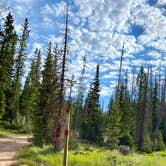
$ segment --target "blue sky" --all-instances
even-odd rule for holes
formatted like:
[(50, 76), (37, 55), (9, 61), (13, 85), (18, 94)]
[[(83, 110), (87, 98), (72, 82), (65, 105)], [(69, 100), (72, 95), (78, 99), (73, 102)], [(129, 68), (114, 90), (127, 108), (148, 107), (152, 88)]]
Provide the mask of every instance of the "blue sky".
[[(106, 103), (108, 102), (108, 98), (112, 93), (117, 81), (117, 72), (119, 65), (119, 60), (123, 41), (125, 41), (125, 50), (123, 72), (128, 68), (130, 81), (131, 79), (132, 66), (135, 65), (137, 71), (140, 66), (146, 64), (146, 59), (150, 59), (150, 62), (153, 66), (154, 73), (156, 72), (159, 65), (161, 62), (163, 74), (164, 75), (166, 60), (166, 0), (88, 0), (70, 0), (70, 18), (69, 22), (70, 36), (70, 40), (69, 45), (71, 49), (71, 54), (69, 55), (70, 61), (68, 68), (68, 75), (75, 74), (77, 79), (79, 75), (81, 68), (83, 56), (87, 55), (87, 83), (92, 78), (95, 72), (95, 67), (98, 62), (101, 66), (100, 68), (101, 74), (101, 100), (106, 99)], [(13, 13), (15, 20), (16, 29), (19, 33), (25, 17), (29, 18), (31, 33), (29, 41), (30, 49), (29, 54), (30, 56), (37, 46), (43, 50), (43, 56), (44, 58), (46, 48), (50, 40), (55, 44), (62, 44), (64, 29), (64, 22), (66, 1), (60, 0), (10, 0), (8, 5)]]

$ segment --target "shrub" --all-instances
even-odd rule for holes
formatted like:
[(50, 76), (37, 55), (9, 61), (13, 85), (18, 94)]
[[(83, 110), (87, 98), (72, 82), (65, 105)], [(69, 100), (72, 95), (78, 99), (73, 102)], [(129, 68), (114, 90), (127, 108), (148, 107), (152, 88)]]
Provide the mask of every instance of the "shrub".
[(69, 149), (73, 150), (78, 148), (80, 144), (79, 141), (78, 136), (76, 136), (72, 131), (69, 138)]
[(154, 150), (157, 151), (161, 151), (165, 149), (165, 147), (161, 133), (160, 131), (159, 134), (157, 136), (154, 141), (154, 145), (152, 146), (154, 146)]
[(141, 149), (143, 152), (150, 153), (152, 152), (152, 143), (150, 137), (147, 135), (145, 135), (143, 144)]
[(126, 134), (124, 135), (119, 138), (120, 142), (120, 145), (124, 145), (132, 147), (134, 143), (133, 140), (132, 136), (130, 134)]

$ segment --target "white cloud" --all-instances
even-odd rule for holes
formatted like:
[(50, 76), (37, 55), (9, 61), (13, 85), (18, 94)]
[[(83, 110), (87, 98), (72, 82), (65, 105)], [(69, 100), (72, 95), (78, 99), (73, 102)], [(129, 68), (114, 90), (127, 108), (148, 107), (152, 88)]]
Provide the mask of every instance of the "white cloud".
[[(97, 63), (101, 63), (101, 71), (102, 79), (111, 80), (111, 87), (107, 85), (103, 86), (101, 93), (104, 96), (110, 95), (112, 86), (116, 84), (113, 81), (117, 78), (117, 71), (119, 67), (119, 58), (120, 58), (123, 41), (125, 41), (125, 50), (123, 71), (127, 69), (131, 71), (131, 65), (134, 64), (138, 67), (147, 63), (145, 60), (147, 56), (152, 57), (151, 64), (158, 65), (160, 59), (166, 51), (165, 44), (166, 46), (166, 19), (164, 7), (166, 4), (166, 0), (158, 0), (154, 6), (147, 3), (147, 0), (75, 0), (73, 2), (74, 5), (70, 7), (69, 32), (69, 45), (73, 51), (70, 55), (73, 63), (69, 63), (69, 73), (76, 73), (77, 79), (81, 69), (82, 57), (87, 55), (87, 77), (89, 81), (92, 78), (95, 72)], [(33, 27), (36, 27), (37, 36), (33, 31), (31, 36), (36, 40), (33, 47), (46, 47), (41, 43), (47, 41), (42, 41), (45, 35), (45, 39), (50, 40), (55, 44), (62, 44), (63, 40), (65, 10), (66, 4), (63, 0), (58, 3), (51, 4), (47, 2), (41, 6), (39, 4), (41, 21), (40, 19), (38, 23), (32, 21)], [(15, 0), (16, 5), (14, 10), (18, 17), (29, 15), (28, 12), (35, 8), (33, 8), (34, 0), (21, 1)], [(131, 31), (132, 25), (137, 25), (144, 30), (137, 36)], [(47, 34), (42, 34), (42, 28), (44, 29)], [(20, 25), (15, 28), (19, 31)], [(30, 4), (27, 8), (26, 3)], [(60, 31), (60, 34), (56, 33)]]
[(62, 1), (57, 4), (52, 5), (46, 4), (45, 6), (41, 7), (41, 14), (46, 15), (50, 15), (50, 16), (54, 15), (55, 17), (60, 16), (64, 16), (65, 12), (66, 4), (64, 1)]

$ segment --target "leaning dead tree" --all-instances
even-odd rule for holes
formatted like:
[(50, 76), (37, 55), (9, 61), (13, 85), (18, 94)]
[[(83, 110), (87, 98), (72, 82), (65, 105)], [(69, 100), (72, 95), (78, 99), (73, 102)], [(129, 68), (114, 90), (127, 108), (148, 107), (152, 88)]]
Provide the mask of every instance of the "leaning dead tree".
[(60, 77), (60, 88), (59, 103), (59, 107), (58, 116), (55, 132), (55, 140), (54, 149), (55, 151), (59, 151), (62, 149), (62, 145), (63, 129), (63, 123), (64, 117), (63, 119), (64, 109), (64, 104), (65, 88), (65, 72), (66, 68), (67, 54), (68, 37), (68, 19), (69, 15), (68, 12), (69, 8), (67, 4), (66, 17), (65, 29), (64, 42), (63, 54), (62, 63), (62, 67)]

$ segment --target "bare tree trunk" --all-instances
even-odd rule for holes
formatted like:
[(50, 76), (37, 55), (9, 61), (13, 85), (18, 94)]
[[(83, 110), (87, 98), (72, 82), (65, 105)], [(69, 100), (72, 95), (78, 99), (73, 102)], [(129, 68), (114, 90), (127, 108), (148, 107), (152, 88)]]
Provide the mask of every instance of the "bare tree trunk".
[(119, 99), (119, 94), (121, 79), (122, 65), (124, 53), (124, 41), (123, 43), (122, 50), (121, 54), (120, 63), (118, 76), (118, 80), (117, 91), (116, 98)]
[(132, 75), (133, 73), (132, 78), (132, 87), (131, 96), (132, 100), (134, 96), (135, 98), (135, 86), (134, 88), (135, 84), (134, 86), (135, 82), (135, 65), (133, 65), (133, 71)]
[(65, 92), (64, 89), (65, 73), (66, 63), (67, 51), (68, 35), (68, 6), (67, 4), (66, 20), (66, 24), (64, 40), (64, 46), (63, 57), (62, 68), (60, 82), (61, 86), (60, 84), (60, 89), (59, 106), (59, 110), (57, 123), (55, 131), (55, 141), (54, 150), (56, 151), (60, 151), (62, 148), (62, 142), (63, 134), (62, 136), (63, 130), (63, 123), (64, 117), (63, 119), (64, 109), (64, 96)]

